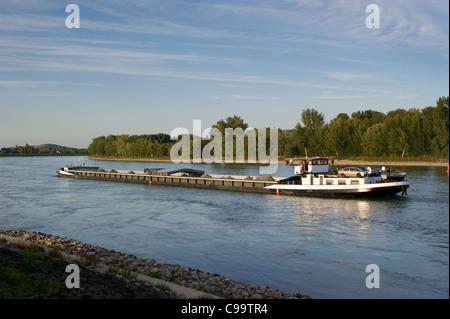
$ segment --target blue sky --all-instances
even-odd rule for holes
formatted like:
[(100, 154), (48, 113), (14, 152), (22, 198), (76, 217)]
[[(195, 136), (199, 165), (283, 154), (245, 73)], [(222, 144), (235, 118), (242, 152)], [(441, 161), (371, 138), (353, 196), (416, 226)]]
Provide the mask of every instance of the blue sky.
[[(169, 133), (178, 126), (192, 130), (192, 120), (201, 120), (203, 129), (228, 116), (239, 115), (252, 127), (266, 127), (293, 128), (299, 120), (302, 109), (313, 108), (324, 114), (327, 122), (338, 114), (370, 109), (385, 112), (398, 108), (421, 108), (432, 105), (441, 96), (449, 96), (449, 2), (445, 0), (419, 1), (354, 0), (328, 1), (284, 0), (213, 1), (75, 0), (1, 0), (0, 5), (0, 147), (29, 144), (53, 143), (86, 148), (94, 137), (111, 134), (130, 134)], [(66, 29), (66, 5), (76, 3), (80, 9), (80, 29)], [(380, 29), (366, 28), (366, 6), (373, 3), (380, 7)]]

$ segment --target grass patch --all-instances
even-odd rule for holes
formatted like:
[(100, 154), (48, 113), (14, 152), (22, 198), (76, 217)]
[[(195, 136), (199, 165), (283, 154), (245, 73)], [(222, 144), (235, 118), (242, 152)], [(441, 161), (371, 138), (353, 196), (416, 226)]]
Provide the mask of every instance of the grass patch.
[(26, 249), (20, 252), (20, 257), (19, 259), (21, 264), (26, 270), (31, 271), (41, 271), (44, 267), (48, 265), (48, 262), (44, 260), (44, 256), (38, 251), (33, 249)]
[(161, 275), (159, 271), (150, 271), (148, 274), (149, 277), (160, 279), (161, 277)]
[(100, 258), (96, 255), (93, 253), (84, 253), (86, 254), (82, 254), (79, 258), (80, 263), (86, 266), (91, 266), (92, 264), (95, 268), (99, 262)]
[(18, 248), (24, 250), (28, 250), (36, 252), (44, 252), (45, 250), (46, 249), (42, 246), (32, 242), (21, 241), (17, 241), (15, 245), (17, 249)]
[(0, 291), (0, 297), (6, 297), (10, 295), (21, 297), (28, 297), (30, 296), (46, 298), (57, 296), (61, 291), (64, 291), (67, 298), (77, 299), (82, 298), (78, 290), (70, 290), (62, 284), (48, 280), (35, 280), (31, 274), (23, 273), (9, 266), (2, 266), (0, 269), (0, 282), (5, 283), (10, 286)]
[(61, 251), (58, 247), (54, 247), (50, 250), (49, 255), (51, 257), (57, 259), (62, 259), (62, 255)]
[(167, 285), (160, 283), (159, 283), (155, 285), (155, 287), (162, 291), (168, 291), (169, 293), (170, 289)]
[(127, 268), (126, 268), (124, 264), (121, 264), (119, 267), (119, 274), (123, 277), (129, 279), (133, 279), (137, 277), (137, 274), (135, 273), (131, 270)]
[(107, 271), (110, 273), (122, 276), (123, 277), (129, 279), (135, 279), (137, 276), (138, 275), (131, 270), (125, 267), (125, 266), (123, 263), (116, 267), (112, 265), (109, 265)]
[(118, 271), (117, 270), (114, 266), (110, 265), (109, 265), (107, 270), (108, 272), (113, 274), (117, 274)]

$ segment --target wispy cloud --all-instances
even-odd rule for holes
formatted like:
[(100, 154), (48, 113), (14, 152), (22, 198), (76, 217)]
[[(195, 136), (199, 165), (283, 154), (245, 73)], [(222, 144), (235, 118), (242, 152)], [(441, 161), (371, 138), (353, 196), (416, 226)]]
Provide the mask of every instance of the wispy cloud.
[(430, 46), (448, 48), (448, 27), (442, 29), (442, 25), (448, 25), (448, 2), (436, 0), (428, 2), (421, 2), (405, 0), (394, 1), (380, 0), (376, 2), (380, 6), (381, 28), (376, 30), (370, 30), (366, 28), (365, 21), (368, 14), (365, 11), (366, 6), (374, 1), (347, 0), (343, 1), (325, 1), (281, 0), (276, 2), (258, 1), (258, 5), (254, 3), (244, 5), (240, 4), (204, 4), (211, 12), (215, 12), (218, 17), (232, 15), (241, 22), (249, 19), (253, 21), (271, 21), (266, 26), (269, 35), (288, 42), (299, 42), (321, 44), (334, 46), (388, 43), (393, 46), (406, 45), (416, 48), (426, 49)]
[[(220, 71), (206, 72), (201, 70), (205, 62), (213, 62), (219, 66), (229, 64), (245, 65), (245, 61), (241, 59), (224, 58), (202, 55), (181, 53), (151, 52), (154, 48), (125, 49), (126, 45), (118, 48), (108, 45), (110, 43), (92, 41), (73, 43), (69, 40), (60, 38), (49, 39), (42, 37), (9, 37), (0, 38), (0, 69), (6, 71), (31, 71), (64, 72), (71, 71), (80, 72), (107, 73), (154, 77), (161, 77), (229, 83), (241, 83), (264, 84), (311, 88), (323, 88), (341, 90), (345, 88), (324, 82), (307, 81), (270, 75), (266, 76), (245, 74), (249, 71), (237, 72), (228, 72), (222, 67)], [(128, 47), (132, 47), (131, 41)]]
[(105, 84), (92, 83), (74, 82), (68, 82), (46, 81), (30, 81), (10, 80), (0, 81), (0, 88), (36, 88), (54, 86), (70, 85), (71, 86), (88, 86), (105, 87)]
[(241, 100), (278, 100), (278, 98), (274, 96), (255, 96), (237, 95), (234, 95), (230, 96), (234, 99)]
[(336, 100), (345, 99), (357, 99), (365, 97), (361, 95), (333, 95), (325, 94), (323, 95), (315, 98), (318, 99)]
[(47, 15), (30, 14), (16, 13), (10, 14), (0, 13), (0, 21), (2, 22), (0, 25), (0, 30), (5, 31), (24, 31), (41, 32), (50, 31), (54, 32), (61, 29), (65, 28), (64, 16), (58, 17)]
[[(329, 45), (343, 45), (342, 40), (347, 40), (349, 46), (353, 40), (362, 43), (389, 43), (393, 45), (407, 45), (422, 49), (431, 46), (448, 48), (448, 27), (442, 27), (448, 20), (448, 2), (437, 0), (422, 2), (403, 0), (394, 1), (382, 0), (376, 1), (381, 10), (381, 28), (377, 30), (368, 30), (365, 26), (365, 7), (374, 1), (363, 0), (327, 1), (280, 0), (276, 1), (248, 1), (243, 4), (220, 2), (184, 3), (177, 0), (164, 4), (153, 1), (144, 2), (128, 1), (96, 1), (80, 1), (82, 16), (82, 28), (94, 31), (173, 36), (204, 39), (213, 38), (217, 39), (224, 38), (256, 39), (264, 37), (279, 41), (321, 43)], [(49, 1), (27, 1), (26, 5), (20, 1), (3, 0), (2, 5), (4, 13), (0, 13), (0, 30), (29, 31), (57, 30), (63, 28), (65, 16), (64, 5)], [(193, 13), (183, 20), (175, 20), (168, 15), (158, 14), (167, 10), (174, 13), (185, 9)], [(97, 12), (105, 17), (100, 21), (83, 15), (85, 11), (90, 13)], [(56, 9), (61, 11), (60, 16), (55, 16)]]
[(373, 74), (362, 73), (352, 72), (330, 72), (326, 73), (326, 76), (333, 79), (345, 81), (363, 80), (367, 80), (369, 79), (373, 80)]
[(407, 95), (401, 95), (397, 97), (400, 99), (413, 99), (421, 96), (418, 94), (409, 94)]
[(57, 82), (51, 81), (0, 81), (0, 88), (4, 87), (5, 88), (13, 88), (20, 87), (18, 88), (35, 87), (40, 87), (55, 84), (57, 84)]

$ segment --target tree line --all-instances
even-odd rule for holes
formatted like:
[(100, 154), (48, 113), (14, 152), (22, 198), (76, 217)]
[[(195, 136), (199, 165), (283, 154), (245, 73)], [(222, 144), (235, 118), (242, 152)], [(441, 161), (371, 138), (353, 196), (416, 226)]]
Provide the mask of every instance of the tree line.
[(81, 149), (65, 147), (53, 147), (48, 145), (36, 146), (32, 146), (27, 144), (24, 146), (20, 146), (16, 145), (13, 147), (5, 147), (0, 149), (0, 156), (33, 156), (56, 155), (88, 155), (88, 149)]
[(279, 139), (280, 143), (280, 153), (288, 157), (300, 155), (309, 155), (334, 156), (339, 158), (352, 157), (372, 157), (415, 158), (422, 157), (449, 158), (449, 97), (442, 97), (437, 100), (435, 107), (430, 106), (423, 109), (412, 108), (408, 110), (396, 109), (385, 114), (377, 111), (370, 110), (354, 112), (350, 116), (344, 113), (340, 113), (328, 123), (324, 123), (324, 115), (313, 109), (302, 110), (301, 121), (292, 130), (284, 131)]
[[(372, 110), (358, 111), (351, 114), (340, 113), (327, 124), (323, 114), (314, 109), (304, 109), (299, 116), (299, 121), (294, 128), (285, 130), (278, 129), (278, 155), (286, 157), (315, 156), (331, 156), (339, 158), (359, 157), (378, 158), (416, 158), (421, 157), (442, 158), (449, 159), (449, 97), (441, 97), (436, 102), (436, 106), (431, 106), (420, 109), (412, 108), (408, 110), (398, 109), (385, 113)], [(148, 135), (111, 135), (94, 138), (88, 149), (89, 153), (94, 156), (116, 157), (165, 158), (169, 157), (171, 147), (180, 140), (181, 136), (176, 140), (172, 140), (168, 134), (161, 133)], [(222, 145), (225, 150), (225, 128), (233, 129), (240, 128), (246, 130), (250, 126), (240, 117), (236, 115), (219, 120), (213, 127), (221, 131), (223, 136)], [(202, 148), (209, 143), (209, 139), (201, 139)], [(249, 138), (245, 136), (246, 146)], [(270, 141), (268, 137), (266, 147)]]

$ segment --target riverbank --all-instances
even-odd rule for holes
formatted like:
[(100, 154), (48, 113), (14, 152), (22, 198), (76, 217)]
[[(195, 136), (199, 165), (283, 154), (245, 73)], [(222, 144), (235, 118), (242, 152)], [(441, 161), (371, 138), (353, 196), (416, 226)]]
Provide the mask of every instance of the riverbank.
[[(446, 167), (449, 165), (449, 161), (444, 159), (440, 160), (421, 161), (415, 160), (388, 160), (384, 161), (378, 160), (364, 160), (342, 159), (334, 159), (334, 166), (372, 166), (376, 167), (389, 166), (404, 166), (427, 167), (431, 166), (436, 167)], [(110, 161), (124, 161), (147, 162), (151, 162), (172, 163), (171, 158), (129, 158), (125, 157), (121, 158), (103, 157), (98, 157), (90, 156), (87, 158), (91, 160)], [(278, 160), (278, 164), (287, 164), (288, 159)], [(261, 163), (250, 163), (249, 164), (247, 160), (244, 164), (265, 165)]]
[(388, 167), (393, 166), (403, 166), (426, 167), (447, 167), (449, 162), (441, 161), (375, 161), (353, 160), (349, 160), (344, 159), (340, 160), (334, 160), (334, 166), (369, 166), (380, 167), (384, 166)]
[[(310, 299), (310, 297), (299, 294), (293, 294), (241, 282), (237, 282), (218, 274), (213, 274), (177, 265), (166, 264), (116, 251), (77, 241), (71, 238), (64, 238), (38, 232), (30, 232), (19, 230), (0, 230), (0, 298), (46, 298), (65, 299), (69, 298), (94, 299), (218, 299), (226, 298), (239, 299)], [(68, 289), (65, 284), (66, 279), (69, 274), (65, 272), (67, 264), (77, 264), (80, 268), (80, 289)]]

